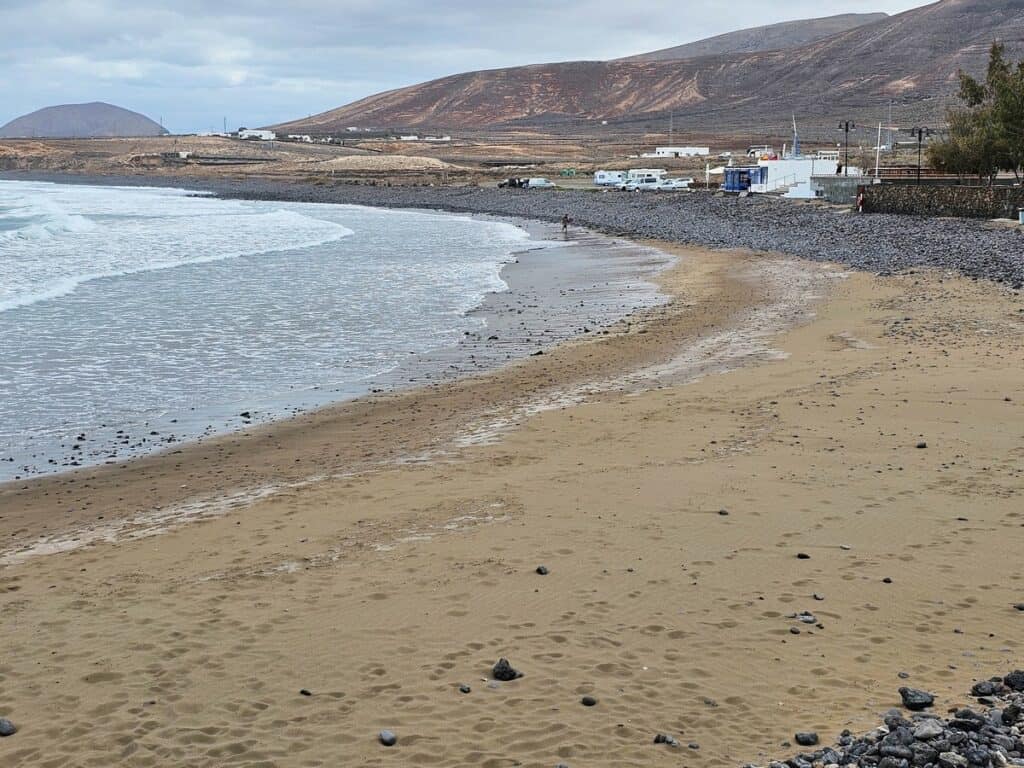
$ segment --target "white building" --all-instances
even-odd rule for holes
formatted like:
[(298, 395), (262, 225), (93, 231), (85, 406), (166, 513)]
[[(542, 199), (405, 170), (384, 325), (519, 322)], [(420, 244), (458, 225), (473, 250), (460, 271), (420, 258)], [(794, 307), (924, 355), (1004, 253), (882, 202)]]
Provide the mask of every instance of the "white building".
[(451, 142), (452, 138), (450, 135), (445, 135), (443, 136), (425, 136), (423, 140), (427, 142)]
[(288, 138), (292, 140), (301, 142), (306, 143), (313, 143), (313, 138), (309, 135), (288, 134)]
[(420, 140), (418, 135), (402, 135), (398, 137), (400, 141), (418, 141)]
[(710, 147), (678, 146), (670, 146), (668, 147), (657, 147), (653, 153), (645, 153), (640, 156), (646, 158), (669, 158), (698, 157), (710, 155)]
[(242, 129), (238, 132), (238, 138), (243, 140), (252, 139), (271, 141), (276, 139), (276, 133), (268, 130)]
[[(759, 160), (757, 165), (767, 169), (767, 175), (763, 183), (751, 185), (751, 192), (759, 193), (784, 192), (786, 197), (801, 199), (812, 199), (817, 196), (811, 182), (812, 176), (822, 176), (835, 175), (838, 163), (830, 157), (791, 157), (779, 160)], [(861, 176), (863, 172), (860, 168), (851, 167), (846, 169), (849, 176)]]

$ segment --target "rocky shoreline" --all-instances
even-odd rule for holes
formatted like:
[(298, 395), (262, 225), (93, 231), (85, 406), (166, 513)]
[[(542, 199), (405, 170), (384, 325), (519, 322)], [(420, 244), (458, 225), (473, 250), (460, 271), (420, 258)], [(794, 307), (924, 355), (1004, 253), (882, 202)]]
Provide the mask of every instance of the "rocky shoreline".
[(776, 252), (816, 261), (841, 263), (857, 269), (885, 275), (917, 268), (951, 269), (972, 278), (991, 280), (1017, 290), (1024, 289), (1024, 227), (995, 227), (984, 221), (882, 214), (854, 215), (847, 209), (762, 196), (743, 198), (717, 196), (699, 191), (664, 194), (632, 194), (609, 190), (527, 190), (466, 187), (382, 186), (291, 181), (263, 178), (227, 179), (151, 176), (85, 176), (69, 174), (5, 173), (0, 178), (47, 180), (59, 182), (181, 187), (205, 191), (232, 198), (428, 209), (556, 221), (567, 213), (576, 224), (607, 234), (715, 248), (737, 248)]
[[(770, 768), (837, 768), (842, 765), (863, 768), (999, 768), (1005, 766), (1024, 766), (1024, 671), (1018, 670), (1003, 676), (980, 681), (973, 686), (970, 693), (983, 708), (952, 707), (947, 719), (928, 712), (936, 698), (929, 692), (907, 687), (898, 689), (904, 706), (913, 713), (908, 719), (900, 709), (891, 709), (884, 716), (883, 725), (859, 737), (845, 730), (834, 745), (768, 764)], [(802, 746), (815, 746), (819, 741), (816, 733), (795, 733), (795, 741)]]

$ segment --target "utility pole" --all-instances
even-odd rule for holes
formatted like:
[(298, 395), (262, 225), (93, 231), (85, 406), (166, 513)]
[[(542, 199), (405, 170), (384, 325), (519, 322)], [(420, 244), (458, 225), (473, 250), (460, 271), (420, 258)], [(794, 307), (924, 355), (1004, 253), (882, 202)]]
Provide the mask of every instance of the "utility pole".
[(893, 100), (891, 98), (889, 101), (888, 128), (888, 135), (887, 144), (889, 153), (893, 152), (893, 139), (892, 128), (893, 124), (892, 117)]
[(924, 139), (930, 136), (932, 132), (928, 127), (916, 127), (912, 129), (912, 134), (916, 137), (918, 145), (917, 179), (917, 186), (921, 185), (922, 151), (922, 147)]
[(855, 124), (850, 121), (839, 122), (838, 129), (844, 131), (845, 135), (844, 168), (843, 168), (844, 176), (848, 176), (849, 156), (849, 135), (851, 130), (855, 130), (856, 128)]
[(670, 116), (669, 139), (669, 147), (674, 146), (673, 142), (674, 130), (674, 111), (670, 111)]

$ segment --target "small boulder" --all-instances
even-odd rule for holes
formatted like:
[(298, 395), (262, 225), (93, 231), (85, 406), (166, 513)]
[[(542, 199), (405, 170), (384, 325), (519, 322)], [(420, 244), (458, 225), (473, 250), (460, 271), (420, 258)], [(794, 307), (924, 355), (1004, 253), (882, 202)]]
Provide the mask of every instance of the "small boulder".
[(898, 689), (904, 706), (913, 711), (919, 711), (931, 707), (934, 703), (934, 695), (926, 691), (918, 689), (906, 687), (902, 687)]
[(17, 733), (17, 727), (9, 720), (4, 718), (0, 718), (0, 737), (8, 737)]
[(515, 669), (507, 658), (501, 658), (494, 666), (492, 670), (492, 674), (495, 680), (506, 682), (514, 680), (523, 676), (522, 673)]
[(819, 737), (817, 733), (813, 732), (797, 732), (794, 737), (797, 744), (801, 746), (808, 747), (816, 745), (819, 743)]
[(1024, 692), (1024, 670), (1015, 670), (1003, 678), (1003, 681), (1005, 685), (1014, 691), (1019, 692)]
[(596, 706), (597, 702), (598, 703), (596, 698), (592, 696), (586, 695), (581, 698), (581, 702), (583, 706), (590, 707)]
[(382, 730), (379, 734), (379, 740), (382, 745), (386, 747), (394, 746), (397, 742), (397, 736), (392, 732), (388, 730)]
[(549, 575), (549, 569), (543, 565), (538, 565), (535, 571), (538, 575)]
[(915, 729), (913, 735), (915, 739), (925, 741), (935, 739), (940, 737), (944, 734), (944, 729), (941, 723), (936, 720), (929, 719), (921, 722)]

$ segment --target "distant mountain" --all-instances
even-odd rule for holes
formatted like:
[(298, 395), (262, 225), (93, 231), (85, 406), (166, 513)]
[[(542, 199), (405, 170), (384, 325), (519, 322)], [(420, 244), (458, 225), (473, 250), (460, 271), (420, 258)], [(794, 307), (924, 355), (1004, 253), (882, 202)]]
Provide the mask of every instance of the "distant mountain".
[(660, 124), (673, 110), (678, 131), (759, 134), (769, 130), (785, 130), (794, 112), (802, 125), (818, 125), (822, 135), (834, 140), (835, 121), (852, 119), (866, 126), (885, 119), (890, 99), (896, 103), (895, 120), (911, 125), (918, 121), (941, 122), (957, 86), (957, 70), (983, 74), (992, 40), (1003, 40), (1011, 57), (1024, 58), (1024, 0), (943, 0), (879, 20), (788, 50), (722, 54), (682, 60), (639, 60), (556, 63), (465, 73), (379, 94), (331, 111), (280, 126), (288, 132), (315, 133), (341, 131), (347, 126), (431, 129), (532, 128), (586, 130), (607, 120), (611, 128), (642, 128)]
[(883, 12), (862, 14), (845, 14), (813, 19), (786, 22), (740, 30), (682, 45), (624, 58), (619, 61), (655, 61), (678, 60), (735, 53), (751, 53), (794, 48), (871, 23), (885, 19), (889, 16)]
[(0, 138), (94, 138), (159, 136), (169, 133), (162, 126), (141, 114), (116, 106), (100, 102), (62, 105), (44, 108), (15, 119), (0, 128)]

